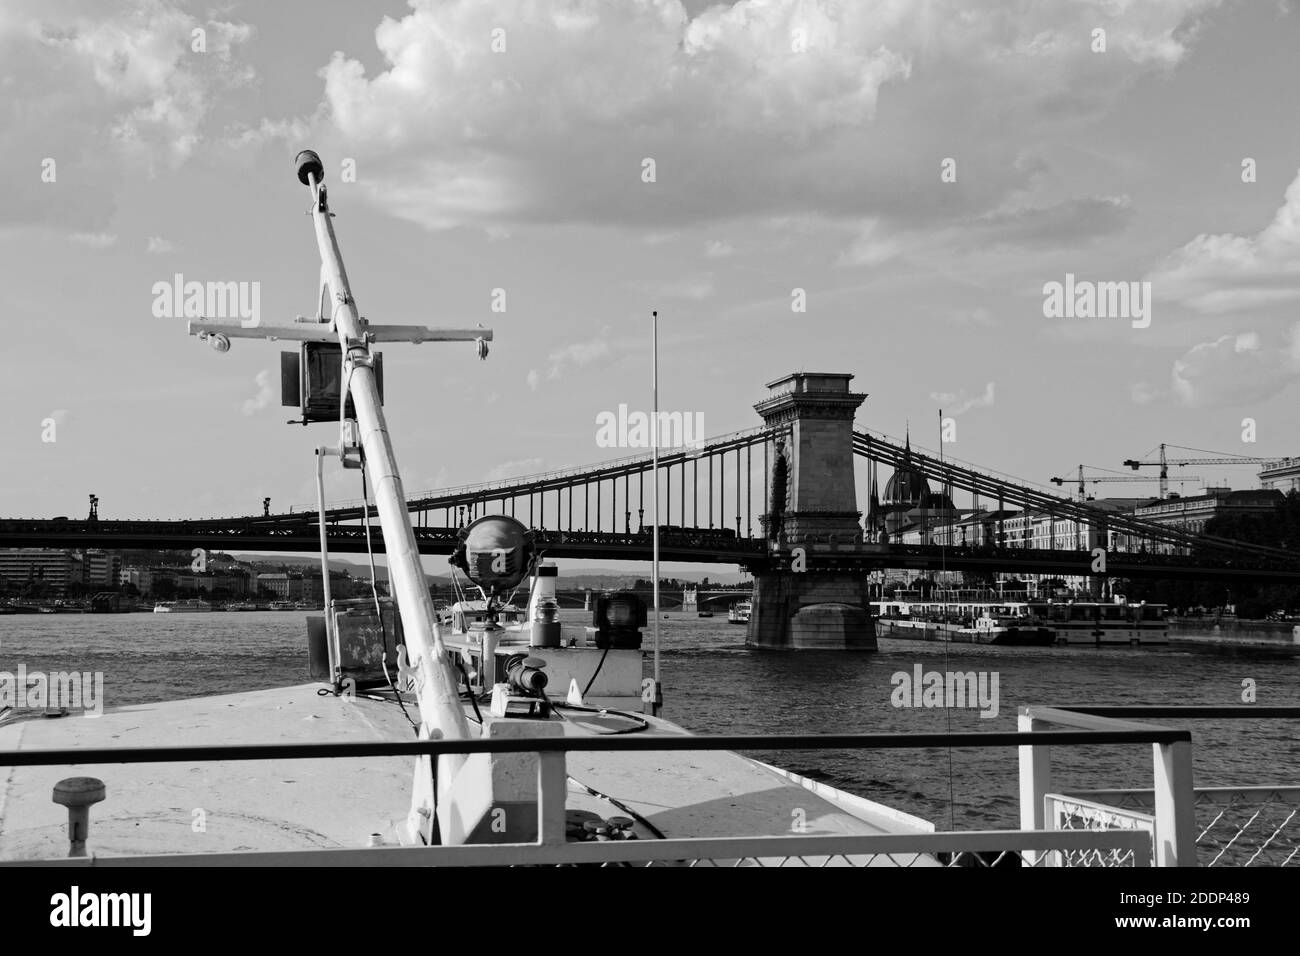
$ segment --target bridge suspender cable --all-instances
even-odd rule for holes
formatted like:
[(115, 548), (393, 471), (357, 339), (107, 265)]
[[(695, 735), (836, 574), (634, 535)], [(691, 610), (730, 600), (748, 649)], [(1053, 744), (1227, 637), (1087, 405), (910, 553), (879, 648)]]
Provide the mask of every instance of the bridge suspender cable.
[[(1089, 524), (1097, 524), (1138, 537), (1187, 548), (1211, 548), (1232, 555), (1269, 557), (1294, 562), (1297, 555), (1291, 551), (1211, 536), (1194, 534), (1118, 512), (1104, 512), (1097, 508), (973, 470), (934, 459), (912, 448), (908, 464), (927, 477), (939, 481), (946, 479), (968, 491), (997, 495), (999, 499), (1073, 518)], [(856, 454), (897, 466), (903, 461), (904, 449), (886, 440), (854, 431), (854, 450)]]

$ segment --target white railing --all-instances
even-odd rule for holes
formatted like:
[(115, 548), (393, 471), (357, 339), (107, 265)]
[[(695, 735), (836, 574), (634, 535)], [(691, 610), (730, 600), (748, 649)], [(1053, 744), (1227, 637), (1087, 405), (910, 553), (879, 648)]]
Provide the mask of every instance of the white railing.
[[(1190, 740), (1153, 743), (1153, 788), (1051, 791), (1050, 747), (1021, 746), (1021, 826), (1069, 831), (1141, 831), (1151, 834), (1157, 866), (1300, 866), (1300, 786), (1193, 787)], [(1187, 707), (1095, 708), (1101, 715), (1055, 708), (1020, 708), (1019, 730), (1032, 731), (1051, 725), (1062, 725), (1095, 732), (1168, 729), (1116, 717), (1234, 719), (1300, 719), (1300, 707)]]
[(1044, 865), (1059, 857), (1073, 861), (1063, 865), (1149, 867), (1151, 840), (1145, 832), (1116, 830), (1029, 832), (1010, 830), (871, 835), (806, 835), (585, 842), (549, 842), (485, 845), (386, 847), (268, 852), (211, 853), (118, 857), (102, 856), (21, 863), (16, 865), (117, 866), (441, 866), (472, 867), (523, 866), (654, 866), (869, 867)]
[[(1300, 786), (1246, 786), (1242, 787), (1200, 787), (1193, 789), (1197, 822), (1196, 848), (1201, 866), (1283, 866), (1300, 865)], [(1072, 790), (1066, 795), (1051, 794), (1063, 806), (1081, 804), (1104, 809), (1092, 818), (1080, 816), (1077, 821), (1091, 829), (1126, 827), (1124, 820), (1155, 820), (1147, 814), (1152, 804), (1153, 791), (1147, 789), (1104, 789), (1100, 790)]]
[[(1153, 815), (1154, 861), (1156, 866), (1196, 866), (1196, 858), (1191, 743), (1189, 738), (1153, 743)], [(1056, 805), (1047, 798), (1053, 794), (1049, 746), (1020, 746), (1020, 808), (1022, 829), (1040, 830), (1049, 828), (1049, 814)], [(1021, 732), (1033, 732), (1049, 725), (1065, 726), (1092, 732), (1153, 730), (1152, 726), (1113, 718), (1094, 716), (1060, 708), (1020, 707), (1017, 726)]]

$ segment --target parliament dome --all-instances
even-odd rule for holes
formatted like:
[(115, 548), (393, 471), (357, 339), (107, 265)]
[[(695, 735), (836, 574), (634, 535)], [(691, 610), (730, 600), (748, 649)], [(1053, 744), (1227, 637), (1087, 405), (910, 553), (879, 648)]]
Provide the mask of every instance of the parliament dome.
[(915, 507), (931, 494), (928, 482), (922, 474), (911, 465), (910, 433), (907, 437), (903, 457), (886, 485), (884, 497), (882, 505), (904, 505)]
[(923, 499), (929, 497), (930, 493), (928, 482), (920, 472), (908, 467), (900, 466), (890, 478), (886, 485), (882, 504), (905, 504), (913, 506), (919, 505)]

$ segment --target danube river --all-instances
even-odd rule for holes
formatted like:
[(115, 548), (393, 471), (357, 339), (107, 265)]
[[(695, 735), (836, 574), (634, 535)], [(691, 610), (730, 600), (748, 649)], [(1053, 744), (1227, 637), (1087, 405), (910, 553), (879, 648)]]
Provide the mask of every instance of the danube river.
[[(1253, 682), (1257, 704), (1300, 706), (1300, 649), (1205, 646), (1134, 649), (974, 647), (882, 640), (879, 653), (784, 653), (747, 650), (742, 629), (721, 616), (707, 619), (672, 614), (660, 622), (666, 717), (700, 733), (780, 733), (1013, 731), (1018, 705), (1242, 704), (1243, 681)], [(253, 690), (308, 681), (304, 612), (227, 612), (206, 614), (32, 615), (0, 617), (0, 672), (102, 671), (106, 708), (166, 699)], [(1013, 749), (956, 750), (931, 749), (767, 754), (759, 757), (934, 821), (941, 828), (1015, 827), (1017, 823), (1017, 755)], [(1288, 783), (1300, 778), (1300, 720), (1193, 721), (1197, 786)], [(1055, 748), (1052, 766), (1060, 787), (1151, 787), (1150, 745), (1127, 748)], [(922, 672), (974, 672), (997, 678), (997, 716), (981, 717), (979, 708), (951, 709), (899, 706), (898, 675), (914, 675), (919, 664)], [(565, 629), (589, 622), (581, 611), (565, 611)]]

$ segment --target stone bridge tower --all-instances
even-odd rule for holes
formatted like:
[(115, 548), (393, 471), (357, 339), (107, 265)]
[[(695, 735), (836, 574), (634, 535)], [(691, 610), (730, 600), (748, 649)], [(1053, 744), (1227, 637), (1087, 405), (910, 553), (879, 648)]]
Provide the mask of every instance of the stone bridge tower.
[(779, 431), (780, 450), (772, 471), (773, 499), (763, 520), (765, 533), (784, 558), (783, 567), (757, 573), (747, 641), (752, 646), (787, 649), (875, 649), (876, 643), (865, 572), (802, 570), (786, 556), (801, 547), (810, 569), (816, 567), (818, 555), (858, 548), (863, 540), (854, 482), (853, 417), (867, 395), (850, 391), (851, 374), (797, 372), (768, 383), (769, 396), (754, 406), (767, 425)]

